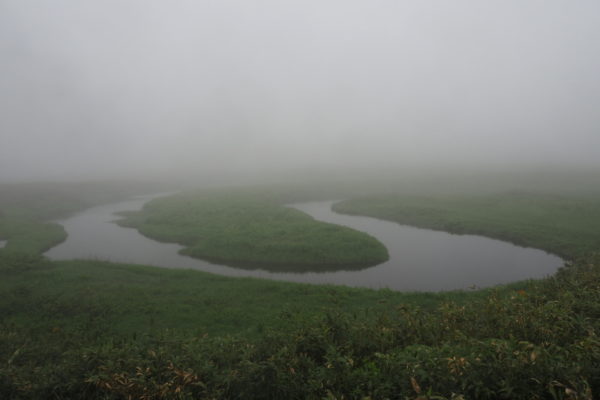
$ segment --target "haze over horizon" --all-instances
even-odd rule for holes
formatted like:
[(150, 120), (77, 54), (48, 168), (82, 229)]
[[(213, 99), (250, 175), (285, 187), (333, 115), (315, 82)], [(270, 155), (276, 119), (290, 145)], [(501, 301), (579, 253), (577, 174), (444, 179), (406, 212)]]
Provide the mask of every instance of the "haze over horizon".
[(466, 169), (537, 167), (549, 165), (558, 168), (600, 168), (600, 3), (590, 0), (571, 2), (552, 0), (474, 2), (463, 0), (450, 2), (344, 1), (204, 1), (110, 0), (93, 2), (0, 0), (0, 181), (86, 179), (183, 175), (258, 174), (276, 170), (389, 168)]

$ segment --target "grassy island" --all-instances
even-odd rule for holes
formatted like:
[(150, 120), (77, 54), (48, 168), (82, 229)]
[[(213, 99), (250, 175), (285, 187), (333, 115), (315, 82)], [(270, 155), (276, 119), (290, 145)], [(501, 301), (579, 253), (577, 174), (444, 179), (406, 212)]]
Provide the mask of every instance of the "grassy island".
[(186, 246), (182, 253), (198, 258), (241, 267), (266, 269), (276, 271), (319, 271), (361, 268), (378, 264), (388, 259), (387, 249), (379, 241), (367, 234), (349, 228), (317, 221), (302, 212), (280, 204), (277, 197), (239, 191), (221, 191), (181, 194), (151, 201), (139, 212), (124, 213), (125, 219), (120, 221), (121, 225), (137, 228), (142, 234), (157, 240), (175, 242)]

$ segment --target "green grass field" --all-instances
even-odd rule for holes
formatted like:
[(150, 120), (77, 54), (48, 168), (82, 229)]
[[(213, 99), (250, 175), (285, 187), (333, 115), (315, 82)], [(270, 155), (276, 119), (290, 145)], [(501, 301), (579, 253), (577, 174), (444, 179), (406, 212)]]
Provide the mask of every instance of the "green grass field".
[(200, 193), (189, 193), (152, 200), (139, 212), (125, 213), (126, 219), (120, 222), (124, 226), (135, 227), (143, 234), (153, 239), (180, 243), (187, 247), (182, 252), (186, 255), (241, 267), (254, 268), (258, 267), (274, 271), (320, 271), (340, 269), (363, 268), (381, 263), (388, 259), (387, 249), (376, 239), (364, 233), (336, 225), (320, 222), (297, 210), (285, 207), (277, 202), (278, 196), (256, 192), (226, 190)]
[[(82, 260), (53, 262), (44, 261), (34, 256), (11, 253), (0, 259), (2, 279), (0, 283), (0, 291), (3, 295), (1, 312), (3, 323), (17, 323), (43, 330), (77, 328), (91, 318), (102, 317), (97, 329), (105, 329), (110, 335), (125, 336), (136, 334), (157, 334), (167, 330), (174, 330), (185, 336), (228, 334), (257, 339), (265, 328), (281, 330), (288, 328), (289, 319), (282, 318), (286, 315), (312, 316), (330, 308), (342, 308), (350, 312), (363, 313), (365, 309), (378, 310), (392, 310), (399, 304), (410, 304), (433, 310), (443, 301), (463, 301), (465, 296), (460, 292), (432, 294), (395, 292), (390, 290), (367, 290), (340, 286), (299, 284), (250, 278), (232, 278), (197, 271), (179, 270)], [(483, 297), (485, 292), (476, 292), (477, 296)]]
[(452, 398), (452, 393), (480, 399), (589, 398), (600, 389), (600, 343), (596, 334), (600, 328), (600, 259), (590, 257), (566, 269), (553, 278), (471, 293), (416, 294), (295, 284), (221, 277), (190, 271), (178, 271), (86, 261), (52, 262), (11, 253), (0, 256), (0, 396), (11, 399), (72, 398), (121, 399), (130, 398), (241, 398)]
[[(19, 231), (19, 221), (32, 223), (20, 238), (21, 245), (0, 251), (0, 399), (163, 399), (222, 398), (303, 399), (308, 398), (357, 399), (592, 399), (600, 393), (600, 259), (596, 245), (600, 230), (594, 230), (600, 197), (589, 195), (509, 194), (497, 195), (450, 196), (382, 196), (349, 200), (339, 205), (343, 210), (417, 225), (463, 233), (477, 233), (533, 245), (577, 260), (552, 277), (477, 291), (434, 293), (411, 293), (289, 283), (245, 278), (228, 278), (205, 273), (81, 260), (53, 262), (40, 258), (39, 251), (50, 243), (41, 214), (56, 215), (54, 210), (40, 213), (26, 200), (9, 212), (15, 225), (6, 229), (7, 211), (3, 214), (6, 232)], [(266, 217), (283, 202), (310, 199), (313, 193), (272, 190), (262, 215)], [(218, 218), (235, 219), (230, 208)], [(189, 210), (186, 204), (180, 223), (188, 220)], [(75, 190), (72, 200), (69, 204), (78, 204)], [(0, 200), (0, 210), (9, 210)], [(247, 218), (245, 211), (235, 218)]]
[(0, 184), (0, 240), (7, 240), (7, 245), (0, 252), (21, 252), (37, 254), (42, 253), (66, 239), (66, 234), (63, 227), (49, 221), (58, 219), (98, 204), (114, 201), (148, 190), (157, 190), (164, 187), (158, 184), (128, 182), (124, 183), (102, 182), (104, 183), (42, 184)]
[(562, 195), (519, 192), (515, 193), (508, 192), (494, 195), (448, 196), (421, 196), (389, 195), (357, 198), (334, 204), (334, 211), (342, 213), (369, 216), (424, 228), (439, 230), (460, 234), (476, 234), (512, 242), (520, 245), (539, 248), (566, 258), (572, 259), (600, 249), (600, 195)]
[(20, 218), (4, 217), (0, 219), (0, 238), (7, 241), (6, 246), (0, 250), (0, 252), (11, 252), (42, 253), (65, 240), (67, 236), (63, 227), (59, 224), (43, 222), (26, 218)]

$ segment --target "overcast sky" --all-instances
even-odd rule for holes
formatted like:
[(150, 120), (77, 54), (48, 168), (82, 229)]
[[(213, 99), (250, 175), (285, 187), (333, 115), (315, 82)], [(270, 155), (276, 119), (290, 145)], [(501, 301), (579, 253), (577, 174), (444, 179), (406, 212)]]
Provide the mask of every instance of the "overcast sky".
[(235, 0), (93, 0), (0, 0), (0, 180), (37, 179), (81, 179), (168, 173), (185, 174), (315, 167), (429, 167), (505, 165), (600, 165), (600, 1), (592, 0), (405, 1), (401, 0)]

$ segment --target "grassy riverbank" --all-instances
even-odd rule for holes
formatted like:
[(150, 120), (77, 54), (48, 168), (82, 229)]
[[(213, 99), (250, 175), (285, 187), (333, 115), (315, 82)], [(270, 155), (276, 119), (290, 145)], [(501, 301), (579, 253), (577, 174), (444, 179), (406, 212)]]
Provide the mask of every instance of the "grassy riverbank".
[(159, 189), (161, 185), (153, 183), (145, 183), (125, 182), (121, 183), (107, 182), (98, 183), (44, 184), (39, 183), (19, 184), (0, 184), (0, 240), (6, 240), (7, 244), (0, 252), (11, 252), (36, 254), (42, 253), (66, 239), (67, 235), (62, 226), (48, 221), (57, 219), (99, 204), (118, 200), (131, 195)]
[(512, 242), (520, 245), (538, 248), (551, 252), (566, 258), (575, 258), (600, 249), (600, 195), (565, 195), (517, 192), (509, 192), (495, 195), (451, 196), (421, 196), (391, 195), (355, 198), (335, 204), (333, 208), (337, 212), (356, 215), (364, 215), (414, 226), (460, 234), (477, 234)]
[(178, 271), (86, 261), (48, 262), (32, 256), (19, 258), (0, 256), (0, 397), (15, 399), (54, 398), (58, 399), (193, 398), (410, 398), (455, 398), (452, 393), (478, 399), (589, 399), (600, 390), (599, 350), (600, 258), (591, 256), (560, 272), (556, 277), (509, 287), (472, 293), (412, 294), (229, 278), (188, 271)]
[[(103, 330), (105, 334), (121, 336), (151, 334), (159, 334), (168, 329), (186, 336), (230, 334), (250, 338), (258, 338), (265, 328), (283, 330), (290, 328), (290, 316), (308, 316), (318, 314), (324, 310), (338, 307), (349, 312), (362, 313), (365, 309), (378, 310), (393, 310), (400, 304), (418, 305), (426, 309), (434, 309), (443, 301), (463, 301), (466, 297), (461, 291), (435, 294), (423, 293), (404, 293), (387, 290), (367, 290), (340, 286), (299, 284), (250, 278), (231, 278), (197, 271), (168, 269), (83, 260), (52, 262), (34, 256), (11, 253), (0, 258), (0, 285), (2, 322), (6, 324), (19, 323), (41, 331), (49, 331), (55, 327), (69, 331), (80, 329), (84, 324)], [(103, 322), (95, 326), (95, 318), (100, 318)], [(483, 292), (477, 292), (475, 297), (484, 296)]]
[(388, 259), (387, 249), (378, 241), (367, 234), (341, 226), (320, 222), (297, 210), (285, 207), (277, 201), (282, 197), (273, 194), (244, 190), (220, 190), (208, 192), (189, 193), (152, 200), (139, 212), (123, 213), (127, 217), (119, 224), (136, 228), (145, 235), (154, 239), (179, 243), (187, 247), (181, 252), (194, 257), (247, 268), (260, 268), (276, 271), (320, 271), (361, 268), (378, 264)]
[(66, 239), (67, 235), (63, 227), (58, 224), (44, 222), (27, 218), (5, 217), (0, 217), (0, 239), (7, 241), (6, 247), (0, 249), (3, 252), (12, 252), (41, 253), (60, 243)]

